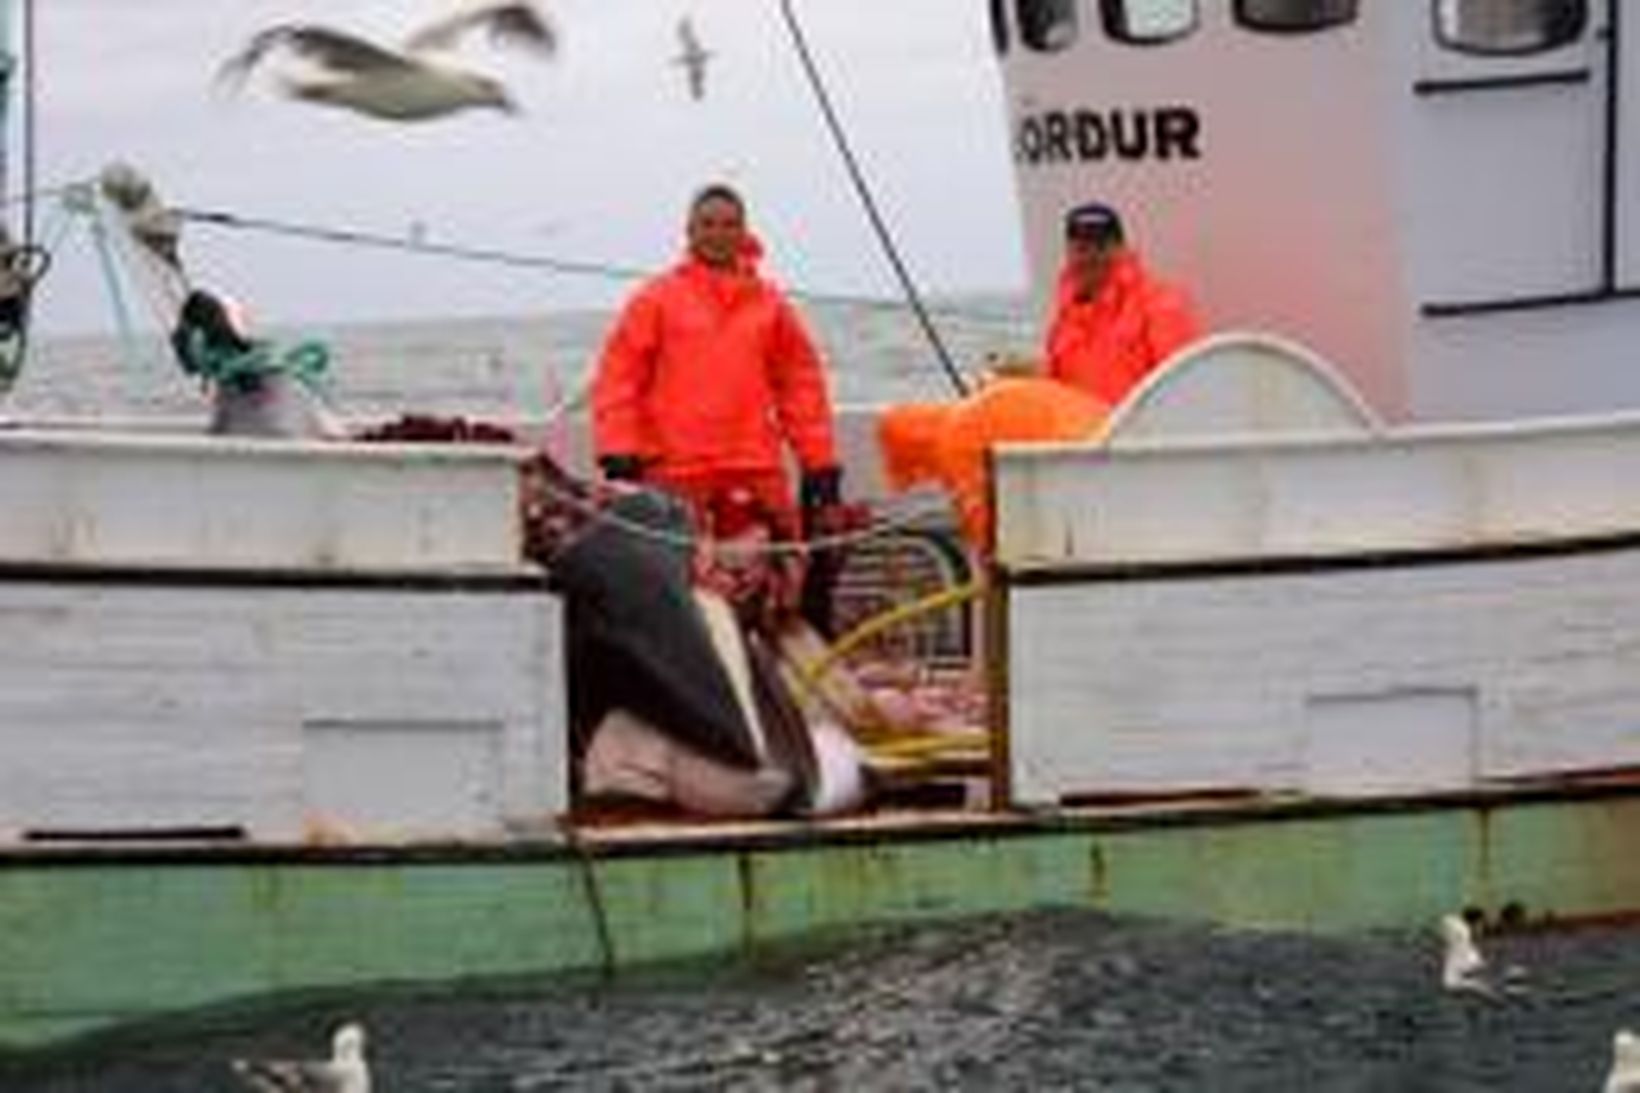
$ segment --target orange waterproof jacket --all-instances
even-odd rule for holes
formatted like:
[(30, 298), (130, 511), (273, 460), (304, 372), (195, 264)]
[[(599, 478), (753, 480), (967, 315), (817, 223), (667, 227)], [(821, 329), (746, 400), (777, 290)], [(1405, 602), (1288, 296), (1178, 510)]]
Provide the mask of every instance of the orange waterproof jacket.
[(783, 468), (783, 441), (805, 471), (837, 464), (829, 393), (820, 359), (795, 309), (774, 286), (756, 274), (750, 254), (739, 270), (720, 272), (690, 257), (644, 285), (626, 306), (603, 349), (592, 394), (595, 445), (598, 455), (637, 455), (663, 476), (697, 476), (729, 471), (769, 471)]
[(1150, 276), (1133, 252), (1125, 250), (1117, 255), (1098, 292), (1089, 300), (1077, 300), (1074, 279), (1068, 271), (1060, 275), (1056, 304), (1045, 346), (1048, 375), (1087, 392), (1107, 406), (1116, 407), (1134, 386), (1173, 352), (1200, 336), (1200, 324), (1187, 297), (1178, 288)]

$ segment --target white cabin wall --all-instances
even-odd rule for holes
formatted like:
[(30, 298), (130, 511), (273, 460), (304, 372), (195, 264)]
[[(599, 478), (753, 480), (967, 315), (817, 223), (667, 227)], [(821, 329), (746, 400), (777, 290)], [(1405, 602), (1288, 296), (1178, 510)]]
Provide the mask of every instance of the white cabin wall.
[[(1411, 305), (1561, 294), (1591, 290), (1598, 284), (1600, 255), (1600, 181), (1604, 94), (1604, 49), (1591, 29), (1578, 41), (1553, 50), (1521, 56), (1483, 56), (1458, 52), (1437, 41), (1428, 0), (1389, 6), (1395, 14), (1385, 22), (1392, 65), (1386, 116), (1394, 138)], [(1571, 71), (1589, 71), (1589, 82), (1486, 87), (1420, 94), (1414, 88), (1421, 81), (1450, 88), (1455, 81), (1510, 80)]]
[[(1389, 56), (1397, 69), (1385, 88), (1391, 128), (1400, 135), (1393, 150), (1408, 277), (1405, 307), (1409, 415), (1423, 421), (1487, 420), (1602, 413), (1640, 407), (1640, 300), (1609, 297), (1588, 302), (1426, 317), (1423, 305), (1600, 293), (1605, 51), (1600, 29), (1608, 24), (1602, 3), (1591, 4), (1588, 27), (1579, 42), (1547, 52), (1517, 57), (1473, 57), (1443, 49), (1433, 35), (1429, 4), (1421, 2), (1382, 6), (1393, 12)], [(1632, 11), (1622, 23), (1623, 67), (1618, 199), (1617, 291), (1640, 287), (1640, 69), (1640, 28)], [(1589, 81), (1419, 96), (1412, 90), (1419, 79), (1449, 80), (1580, 71), (1589, 71)]]
[[(1229, 0), (1203, 0), (1197, 32), (1182, 41), (1145, 48), (1108, 41), (1097, 27), (1097, 4), (1084, 5), (1081, 43), (1058, 55), (1029, 54), (1015, 43), (1004, 64), (1029, 255), (1038, 293), (1050, 292), (1060, 254), (1060, 215), (1069, 205), (1098, 196), (1121, 207), (1134, 241), (1155, 270), (1190, 289), (1211, 329), (1260, 328), (1296, 338), (1336, 364), (1381, 413), (1394, 419), (1406, 409), (1404, 291), (1399, 261), (1402, 226), (1392, 181), (1390, 137), (1384, 115), (1392, 5), (1365, 4), (1355, 25), (1312, 35), (1261, 35), (1233, 25)], [(1029, 164), (1020, 152), (1021, 119), (1049, 109), (1148, 109), (1182, 105), (1199, 114), (1201, 157)]]
[(1412, 391), (1415, 416), (1423, 420), (1474, 420), (1519, 418), (1525, 416), (1595, 414), (1640, 407), (1640, 299), (1613, 299), (1596, 303), (1417, 321), (1411, 342), (1415, 367)]
[(1626, 136), (1619, 149), (1617, 191), (1622, 197), (1617, 212), (1618, 247), (1616, 276), (1618, 288), (1640, 290), (1640, 12), (1631, 5), (1620, 23), (1620, 46), (1624, 60), (1620, 78), (1620, 116)]

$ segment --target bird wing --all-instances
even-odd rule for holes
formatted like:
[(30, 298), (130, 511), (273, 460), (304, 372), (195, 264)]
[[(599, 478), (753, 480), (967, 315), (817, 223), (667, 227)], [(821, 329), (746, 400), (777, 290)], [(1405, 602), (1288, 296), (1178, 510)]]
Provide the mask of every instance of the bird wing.
[(353, 35), (326, 27), (308, 24), (284, 24), (267, 28), (255, 35), (240, 52), (222, 65), (218, 74), (218, 81), (241, 84), (251, 70), (272, 50), (283, 47), (323, 67), (343, 72), (398, 70), (416, 67), (413, 63), (396, 53)]
[(704, 98), (705, 90), (705, 65), (703, 59), (692, 62), (685, 60), (686, 73), (690, 94), (693, 99), (699, 100)]
[(674, 61), (685, 69), (689, 90), (692, 98), (698, 100), (704, 98), (707, 61), (711, 55), (703, 46), (695, 31), (690, 16), (683, 16), (677, 26), (677, 34), (680, 44), (680, 52)]
[(677, 35), (682, 47), (682, 51), (685, 56), (697, 54), (704, 52), (701, 44), (696, 34), (690, 17), (685, 16), (679, 20), (677, 28)]
[(451, 49), (469, 32), (482, 27), (493, 44), (522, 47), (543, 55), (552, 55), (558, 47), (558, 34), (552, 22), (535, 5), (524, 0), (475, 0), (460, 10), (423, 25), (407, 37), (403, 44), (408, 52)]

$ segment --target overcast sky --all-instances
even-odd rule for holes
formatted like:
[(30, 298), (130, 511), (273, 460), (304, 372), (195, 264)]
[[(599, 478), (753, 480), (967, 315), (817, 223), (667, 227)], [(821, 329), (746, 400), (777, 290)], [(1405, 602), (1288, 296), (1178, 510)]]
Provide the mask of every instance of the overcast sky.
[[(831, 146), (784, 31), (776, 0), (552, 0), (565, 48), (555, 62), (479, 49), (468, 57), (507, 76), (526, 112), (515, 118), (487, 111), (414, 126), (395, 126), (277, 98), (260, 85), (227, 99), (211, 88), (215, 67), (263, 25), (290, 20), (320, 21), (393, 40), (442, 5), (436, 0), (40, 0), (38, 9), (39, 182), (45, 186), (90, 177), (113, 158), (138, 166), (173, 204), (373, 232), (407, 235), (419, 223), (428, 240), (652, 269), (677, 254), (682, 206), (699, 181), (723, 176), (743, 188), (768, 248), (770, 272), (794, 287), (847, 294), (896, 295), (894, 281)], [(1024, 279), (1000, 88), (980, 0), (800, 0), (811, 44), (909, 265), (929, 293), (1017, 287)], [(246, 298), (261, 321), (276, 323), (517, 313), (610, 303), (626, 290), (620, 284), (196, 227), (184, 237), (184, 253), (196, 278)], [(78, 228), (65, 238), (39, 302), (38, 323), (48, 331), (112, 329), (112, 314), (88, 237)], [(672, 55), (676, 21), (687, 12), (715, 56), (704, 103), (690, 101)], [(39, 223), (50, 230), (60, 214), (46, 206)]]

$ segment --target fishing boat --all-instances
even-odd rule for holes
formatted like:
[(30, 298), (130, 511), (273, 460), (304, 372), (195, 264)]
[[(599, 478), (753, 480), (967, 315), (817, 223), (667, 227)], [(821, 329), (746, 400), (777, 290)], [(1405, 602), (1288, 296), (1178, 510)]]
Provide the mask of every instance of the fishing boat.
[[(1640, 577), (1640, 375), (1626, 364), (1640, 321), (1639, 137), (1627, 111), (1640, 41), (1617, 4), (1215, 0), (1162, 4), (992, 0), (989, 13), (1005, 82), (1027, 244), (1040, 286), (1051, 285), (1061, 213), (1091, 195), (1115, 201), (1153, 264), (1190, 284), (1216, 332), (1157, 371), (1114, 413), (1101, 445), (1003, 445), (992, 457), (995, 524), (973, 652), (990, 681), (986, 751), (961, 798), (829, 818), (587, 824), (571, 789), (561, 602), (519, 550), (523, 449), (512, 446), (319, 443), (12, 425), (0, 432), (0, 835), (0, 1043), (27, 1048), (144, 1019), (281, 992), (528, 976), (696, 958), (861, 926), (1053, 907), (1088, 907), (1241, 926), (1329, 930), (1419, 926), (1460, 907), (1495, 921), (1561, 922), (1634, 916), (1640, 900), (1640, 608), (1626, 592)], [(868, 445), (855, 445), (855, 479), (874, 482)]]

